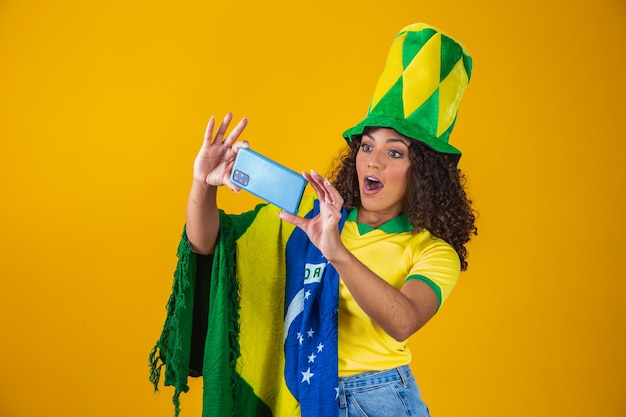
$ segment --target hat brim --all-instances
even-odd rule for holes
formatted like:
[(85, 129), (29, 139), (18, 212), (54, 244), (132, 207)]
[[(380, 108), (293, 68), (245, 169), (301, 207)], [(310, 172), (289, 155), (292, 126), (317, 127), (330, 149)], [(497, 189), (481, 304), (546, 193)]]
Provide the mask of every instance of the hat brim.
[(425, 144), (434, 150), (439, 152), (453, 155), (460, 159), (461, 155), (461, 151), (444, 141), (426, 133), (406, 121), (381, 115), (370, 115), (358, 124), (344, 132), (343, 135), (344, 139), (350, 142), (356, 137), (360, 137), (364, 132), (367, 127), (381, 127), (394, 129), (399, 133), (411, 139), (419, 141)]

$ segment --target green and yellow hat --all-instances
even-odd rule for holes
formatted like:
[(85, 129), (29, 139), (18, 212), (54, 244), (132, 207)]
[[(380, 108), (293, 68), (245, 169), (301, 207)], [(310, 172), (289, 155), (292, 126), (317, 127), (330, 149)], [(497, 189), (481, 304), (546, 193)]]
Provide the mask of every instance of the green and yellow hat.
[(408, 137), (422, 142), (438, 152), (461, 156), (461, 152), (447, 142), (454, 127), (461, 98), (471, 76), (472, 58), (464, 46), (438, 29), (425, 23), (417, 23), (405, 27), (394, 39), (382, 74), (378, 81), (365, 119), (342, 134), (348, 142), (363, 134), (365, 127), (386, 127), (391, 128)]

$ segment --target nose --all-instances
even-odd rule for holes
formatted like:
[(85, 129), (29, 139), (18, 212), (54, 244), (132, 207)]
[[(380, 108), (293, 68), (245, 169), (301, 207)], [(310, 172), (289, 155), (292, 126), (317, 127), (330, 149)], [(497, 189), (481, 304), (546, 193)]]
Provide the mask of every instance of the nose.
[(381, 164), (380, 157), (378, 153), (379, 152), (375, 152), (371, 153), (367, 164), (369, 168), (376, 169), (381, 169)]

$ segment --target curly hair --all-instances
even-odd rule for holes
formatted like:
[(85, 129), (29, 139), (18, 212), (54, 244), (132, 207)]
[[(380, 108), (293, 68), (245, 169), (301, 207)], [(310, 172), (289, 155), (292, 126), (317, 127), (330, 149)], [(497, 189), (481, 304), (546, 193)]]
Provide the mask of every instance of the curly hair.
[[(428, 230), (432, 235), (442, 239), (452, 246), (459, 256), (462, 271), (466, 270), (468, 253), (465, 245), (477, 231), (475, 223), (477, 213), (472, 209), (472, 202), (465, 193), (466, 177), (457, 166), (457, 157), (435, 151), (419, 141), (412, 141), (409, 150), (411, 165), (408, 176), (408, 187), (404, 209), (416, 233), (424, 229)], [(356, 165), (356, 156), (360, 147), (360, 140), (353, 140), (339, 155), (329, 175), (333, 184), (344, 199), (344, 207), (349, 210), (360, 206), (360, 193)]]

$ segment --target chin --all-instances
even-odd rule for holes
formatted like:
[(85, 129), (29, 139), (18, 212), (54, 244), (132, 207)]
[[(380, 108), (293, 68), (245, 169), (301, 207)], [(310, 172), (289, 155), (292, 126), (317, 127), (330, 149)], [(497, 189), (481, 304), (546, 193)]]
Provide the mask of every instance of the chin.
[(374, 212), (380, 211), (384, 208), (381, 205), (374, 201), (368, 200), (367, 196), (365, 199), (361, 198), (360, 207), (367, 211)]

